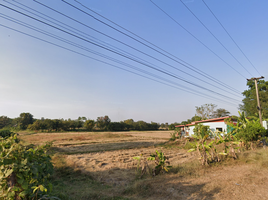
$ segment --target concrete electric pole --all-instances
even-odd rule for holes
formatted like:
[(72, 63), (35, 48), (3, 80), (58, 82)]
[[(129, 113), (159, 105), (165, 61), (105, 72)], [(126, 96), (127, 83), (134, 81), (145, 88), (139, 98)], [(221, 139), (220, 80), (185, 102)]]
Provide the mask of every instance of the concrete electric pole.
[(256, 78), (246, 79), (249, 81), (254, 80), (255, 82), (256, 93), (257, 99), (257, 104), (258, 104), (257, 108), (259, 112), (259, 115), (261, 126), (263, 126), (262, 121), (261, 106), (260, 105), (259, 96), (258, 89), (257, 80), (265, 78), (263, 76), (261, 77)]

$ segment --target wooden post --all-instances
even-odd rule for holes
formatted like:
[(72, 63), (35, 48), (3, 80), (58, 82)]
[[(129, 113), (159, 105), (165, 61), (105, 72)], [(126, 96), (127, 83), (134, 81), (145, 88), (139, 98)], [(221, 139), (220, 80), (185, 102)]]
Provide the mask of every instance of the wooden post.
[(257, 80), (265, 78), (263, 76), (261, 77), (256, 78), (246, 79), (249, 81), (254, 80), (255, 82), (256, 94), (257, 98), (257, 102), (258, 106), (257, 107), (259, 114), (260, 122), (261, 126), (263, 126), (262, 121), (261, 106), (260, 105), (259, 96), (258, 89)]

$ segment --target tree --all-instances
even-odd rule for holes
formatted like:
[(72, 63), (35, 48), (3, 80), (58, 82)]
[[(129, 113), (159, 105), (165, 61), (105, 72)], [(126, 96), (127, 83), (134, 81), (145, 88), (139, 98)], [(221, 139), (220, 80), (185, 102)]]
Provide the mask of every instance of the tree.
[(19, 125), (22, 130), (25, 130), (28, 126), (29, 124), (33, 124), (34, 121), (33, 116), (32, 114), (28, 113), (22, 113), (20, 114)]
[(7, 126), (11, 123), (12, 119), (11, 119), (6, 116), (1, 116), (0, 119), (0, 129), (1, 129)]
[(213, 116), (214, 110), (217, 106), (217, 105), (210, 103), (212, 104), (206, 104), (199, 106), (201, 107), (196, 106), (196, 112), (197, 116), (199, 116), (203, 119), (201, 120), (209, 119)]
[[(247, 116), (258, 116), (257, 100), (256, 95), (256, 90), (254, 81), (249, 81), (247, 82), (248, 90), (246, 90), (242, 93), (245, 97), (242, 101), (244, 102), (243, 103), (239, 108), (240, 110), (245, 112)], [(259, 98), (262, 111), (262, 115), (264, 119), (268, 118), (268, 81), (260, 80), (258, 80), (257, 83), (258, 84)]]
[(95, 121), (93, 120), (87, 120), (84, 122), (84, 126), (88, 131), (92, 131), (95, 125)]
[(214, 111), (212, 116), (214, 117), (212, 118), (218, 118), (228, 116), (230, 115), (230, 112), (225, 109), (221, 108), (217, 109), (216, 111)]
[(104, 130), (108, 130), (108, 127), (111, 121), (109, 117), (107, 115), (103, 117), (98, 117), (97, 120), (96, 125), (97, 123), (97, 127)]
[(197, 121), (201, 121), (202, 119), (202, 117), (196, 115), (191, 118), (191, 122)]

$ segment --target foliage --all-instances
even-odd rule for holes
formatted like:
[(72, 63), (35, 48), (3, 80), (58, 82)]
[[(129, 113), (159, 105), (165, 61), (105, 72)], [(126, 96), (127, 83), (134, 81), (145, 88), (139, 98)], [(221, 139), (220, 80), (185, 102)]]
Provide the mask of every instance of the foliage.
[(33, 115), (29, 113), (22, 113), (20, 114), (19, 123), (19, 127), (23, 130), (25, 130), (28, 126), (28, 125), (33, 123), (34, 122)]
[(172, 167), (166, 164), (170, 164), (169, 160), (168, 162), (168, 157), (164, 156), (164, 153), (160, 151), (158, 152), (156, 149), (156, 154), (151, 154), (151, 156), (147, 159), (150, 160), (155, 161), (155, 167), (152, 171), (152, 175), (154, 176), (160, 174), (160, 173), (166, 171), (164, 172), (168, 172), (168, 169)]
[(136, 170), (138, 174), (140, 177), (141, 179), (144, 174), (145, 176), (145, 174), (148, 168), (150, 174), (150, 169), (148, 164), (146, 158), (143, 157), (143, 154), (142, 154), (139, 156), (138, 156), (132, 158), (138, 161), (137, 166), (137, 170)]
[(260, 120), (248, 119), (243, 111), (242, 113), (238, 111), (240, 117), (237, 118), (237, 122), (236, 124), (231, 122), (230, 119), (227, 119), (226, 121), (229, 126), (233, 128), (232, 133), (237, 139), (242, 141), (246, 143), (249, 142), (256, 141), (261, 138), (259, 137), (266, 136), (266, 131), (261, 125), (259, 121)]
[(210, 130), (209, 126), (205, 126), (201, 124), (197, 124), (193, 130), (194, 134), (197, 136), (202, 136), (202, 138), (206, 136), (207, 134), (209, 137), (210, 131)]
[(174, 132), (170, 133), (170, 137), (171, 136), (169, 140), (171, 141), (175, 141), (177, 137), (176, 136), (176, 135), (177, 134), (175, 130)]
[(43, 194), (47, 192), (52, 189), (52, 185), (49, 182), (49, 178), (53, 171), (53, 167), (50, 156), (46, 153), (50, 145), (45, 145), (34, 148), (28, 148), (18, 143), (17, 144), (16, 135), (14, 135), (6, 139), (0, 138), (0, 147), (1, 151), (0, 156), (0, 194), (3, 199), (37, 199)]
[(15, 134), (9, 130), (0, 130), (0, 138), (3, 137), (1, 138), (6, 138), (11, 136)]
[(197, 121), (201, 121), (202, 119), (202, 117), (196, 115), (192, 117), (190, 121), (192, 122)]
[(207, 165), (208, 163), (207, 155), (209, 150), (210, 150), (212, 144), (211, 142), (208, 146), (206, 143), (207, 138), (208, 140), (209, 134), (209, 126), (205, 126), (201, 124), (197, 124), (199, 125), (196, 125), (193, 131), (195, 133), (193, 137), (197, 139), (197, 141), (194, 145), (193, 143), (193, 148), (188, 151), (188, 152), (197, 151), (200, 157), (202, 165)]
[(92, 131), (95, 125), (95, 121), (93, 120), (86, 120), (84, 123), (84, 127), (87, 129), (85, 130)]
[[(252, 80), (247, 82), (248, 90), (246, 90), (242, 93), (244, 96), (243, 103), (244, 104), (240, 105), (240, 110), (245, 112), (247, 115), (248, 116), (258, 116), (257, 101), (256, 94), (255, 81)], [(257, 81), (259, 93), (259, 98), (262, 111), (262, 114), (263, 118), (268, 118), (268, 81), (260, 80)]]
[(108, 127), (111, 121), (109, 117), (107, 115), (103, 117), (98, 117), (96, 123), (97, 127), (101, 129), (102, 130), (108, 130)]
[(218, 118), (228, 116), (230, 115), (230, 112), (225, 109), (221, 108), (217, 109), (217, 110), (213, 112), (212, 117), (213, 118)]
[[(208, 165), (209, 163), (216, 162), (221, 162), (220, 155), (225, 156), (229, 156), (235, 159), (237, 158), (235, 151), (235, 149), (239, 149), (239, 147), (235, 147), (235, 146), (240, 144), (239, 143), (235, 137), (230, 133), (226, 133), (218, 131), (219, 130), (213, 131), (212, 131), (208, 129), (202, 125), (197, 125), (195, 128), (195, 133), (194, 138), (198, 139), (197, 140), (196, 143), (192, 144), (192, 148), (187, 152), (197, 151), (200, 157), (201, 163), (203, 165)], [(221, 145), (219, 144), (223, 144), (224, 146), (223, 152), (218, 152), (216, 146)], [(208, 143), (207, 144), (207, 140), (210, 136), (214, 138), (215, 139)], [(210, 131), (210, 134), (207, 132)]]
[(179, 125), (181, 124), (176, 122), (175, 123), (171, 123), (169, 126), (166, 122), (166, 128), (167, 126), (169, 130), (175, 130), (176, 127), (174, 126)]
[(175, 125), (174, 124), (170, 124), (168, 129), (170, 130), (174, 130), (175, 129)]
[(202, 119), (202, 120), (211, 118), (212, 114), (213, 116), (214, 110), (217, 106), (217, 105), (210, 103), (212, 104), (206, 104), (199, 106), (201, 107), (196, 106), (196, 113), (198, 117), (199, 115)]
[[(169, 160), (168, 162), (168, 157), (165, 156), (163, 152), (159, 151), (159, 153), (156, 149), (156, 154), (152, 154), (146, 159), (142, 154), (139, 156), (134, 157), (132, 158), (138, 161), (137, 166), (137, 171), (139, 175), (140, 173), (140, 178), (148, 171), (153, 176), (155, 176), (159, 174), (164, 172), (168, 172), (168, 169), (172, 167), (166, 164), (170, 164)], [(155, 165), (154, 169), (151, 170), (147, 162), (147, 160), (152, 161), (154, 161)]]
[(0, 129), (1, 129), (11, 124), (12, 119), (11, 119), (6, 116), (0, 116)]

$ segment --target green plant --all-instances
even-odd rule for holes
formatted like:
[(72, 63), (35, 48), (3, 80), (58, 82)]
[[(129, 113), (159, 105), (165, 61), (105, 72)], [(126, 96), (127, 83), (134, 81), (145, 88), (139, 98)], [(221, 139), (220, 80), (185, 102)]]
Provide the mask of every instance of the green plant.
[(171, 138), (168, 140), (172, 141), (175, 141), (176, 139), (176, 132), (175, 131), (171, 133), (170, 134)]
[(37, 199), (43, 194), (47, 193), (49, 188), (50, 191), (53, 188), (49, 181), (49, 177), (53, 172), (53, 167), (50, 156), (47, 153), (47, 151), (51, 145), (47, 144), (48, 145), (41, 146), (34, 148), (28, 148), (24, 146), (17, 142), (17, 136), (15, 135), (5, 139), (0, 137), (0, 150), (1, 148), (0, 157), (0, 196), (4, 199)]
[(229, 118), (229, 120), (227, 120), (227, 124), (232, 128), (231, 134), (234, 135), (237, 140), (239, 140), (241, 145), (246, 147), (247, 150), (250, 146), (252, 150), (253, 148), (253, 143), (258, 140), (267, 135), (266, 131), (261, 125), (259, 121), (260, 120), (248, 119), (243, 111), (241, 114), (239, 111), (239, 117), (237, 118), (237, 122), (236, 124), (231, 122)]
[(139, 156), (134, 157), (132, 158), (138, 161), (137, 166), (137, 172), (140, 177), (141, 179), (142, 177), (146, 172), (148, 168), (149, 172), (150, 170), (150, 169), (146, 160), (143, 156), (143, 154), (142, 154)]
[(156, 149), (156, 154), (151, 154), (151, 156), (147, 159), (150, 160), (155, 161), (155, 165), (156, 165), (155, 167), (152, 171), (152, 175), (154, 176), (159, 174), (164, 171), (168, 172), (168, 169), (172, 167), (166, 165), (171, 163), (168, 161), (168, 157), (164, 156), (164, 153), (160, 151), (159, 153)]
[(7, 129), (3, 129), (5, 130), (0, 130), (0, 137), (5, 138), (9, 137), (13, 135), (14, 135), (14, 133)]
[(212, 143), (211, 142), (208, 146), (206, 143), (207, 138), (208, 140), (209, 134), (209, 127), (207, 126), (201, 125), (203, 124), (199, 124), (195, 126), (194, 130), (193, 130), (195, 134), (192, 136), (196, 139), (197, 139), (196, 143), (192, 144), (192, 147), (194, 147), (187, 152), (197, 151), (199, 155), (201, 160), (201, 164), (204, 165), (208, 165), (208, 153), (211, 147)]

